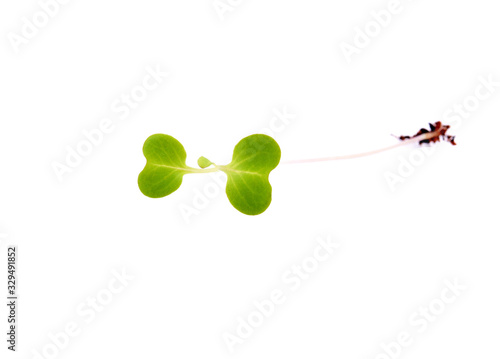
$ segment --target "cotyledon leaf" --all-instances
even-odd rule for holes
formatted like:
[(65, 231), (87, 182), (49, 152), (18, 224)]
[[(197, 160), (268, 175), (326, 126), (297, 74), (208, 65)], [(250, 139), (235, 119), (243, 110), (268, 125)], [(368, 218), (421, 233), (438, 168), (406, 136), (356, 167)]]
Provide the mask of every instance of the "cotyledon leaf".
[(139, 175), (138, 182), (141, 192), (148, 197), (157, 198), (166, 196), (172, 193), (178, 189), (182, 182), (183, 174), (190, 173), (190, 169), (185, 163), (186, 157), (186, 153), (181, 143), (171, 136), (163, 134), (156, 134), (149, 137), (145, 142), (143, 148), (143, 153), (147, 160), (147, 164), (143, 170)]
[(272, 189), (268, 178), (271, 171), (279, 164), (281, 153), (279, 146), (274, 139), (266, 135), (255, 134), (244, 138), (235, 146), (231, 163), (225, 166), (216, 165), (204, 157), (200, 157), (198, 164), (202, 169), (193, 168), (186, 165), (186, 153), (181, 143), (171, 136), (162, 134), (156, 134), (149, 137), (144, 144), (143, 152), (147, 162), (138, 179), (139, 188), (144, 195), (154, 198), (164, 197), (176, 191), (182, 183), (183, 176), (188, 173), (205, 173), (219, 171), (224, 171), (227, 175), (228, 179), (226, 187), (226, 193), (231, 204), (242, 213), (249, 215), (256, 215), (265, 211), (271, 203), (272, 195)]
[(236, 209), (245, 214), (250, 215), (257, 215), (265, 211), (271, 203), (272, 195), (272, 188), (269, 182), (269, 174), (279, 163), (281, 155), (280, 147), (273, 138), (266, 135), (256, 134), (244, 138), (235, 146), (231, 163), (226, 166), (220, 166), (220, 169), (226, 173), (228, 177), (226, 188), (226, 193), (230, 202)]

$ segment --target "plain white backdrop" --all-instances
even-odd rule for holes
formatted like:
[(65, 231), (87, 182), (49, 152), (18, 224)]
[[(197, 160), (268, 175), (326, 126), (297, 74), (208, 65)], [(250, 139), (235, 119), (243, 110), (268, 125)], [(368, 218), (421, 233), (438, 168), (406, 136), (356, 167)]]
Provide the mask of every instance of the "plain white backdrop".
[[(8, 353), (3, 333), (0, 357), (35, 358), (34, 350), (46, 358), (135, 357), (216, 358), (391, 358), (382, 350), (406, 330), (413, 342), (391, 356), (400, 358), (489, 357), (499, 356), (500, 315), (498, 202), (500, 198), (497, 137), (499, 129), (500, 87), (476, 89), (485, 81), (500, 82), (499, 5), (490, 0), (400, 1), (314, 1), (254, 0), (201, 1), (69, 1), (48, 7), (34, 0), (1, 3), (0, 84), (0, 214), (2, 287), (6, 287), (6, 244), (19, 246), (19, 352)], [(273, 202), (264, 214), (249, 218), (233, 209), (220, 187), (208, 201), (199, 198), (213, 180), (209, 175), (188, 175), (178, 191), (163, 199), (148, 199), (138, 190), (137, 177), (145, 163), (141, 145), (153, 133), (171, 134), (185, 146), (190, 166), (202, 155), (219, 164), (229, 163), (235, 144), (243, 137), (273, 127), (284, 160), (340, 155), (371, 150), (397, 143), (391, 135), (410, 135), (438, 120), (451, 122), (458, 146), (441, 143), (424, 153), (416, 144), (357, 160), (280, 166), (272, 172)], [(254, 302), (268, 299), (276, 288), (286, 293), (286, 299), (251, 335), (229, 351), (223, 333), (235, 334), (239, 323), (255, 310)], [(291, 292), (282, 275), (314, 254), (317, 236), (329, 236), (343, 244), (304, 279), (299, 289)], [(113, 129), (60, 181), (53, 170), (54, 162), (65, 164), (67, 153), (85, 140), (84, 132), (98, 128), (105, 118)], [(441, 308), (439, 300), (448, 280), (466, 286), (457, 299)], [(145, 93), (136, 88), (156, 67), (169, 74)], [(430, 304), (438, 314), (418, 325), (410, 324), (415, 312)], [(108, 289), (116, 273), (125, 270), (132, 278), (114, 294)], [(116, 106), (132, 92), (142, 98), (118, 112)], [(67, 340), (59, 333), (74, 322), (79, 333)], [(274, 117), (284, 111), (290, 114), (290, 123), (283, 127)], [(1, 333), (7, 332), (6, 306), (0, 312)], [(189, 206), (200, 212), (186, 220), (180, 210)], [(98, 297), (96, 310), (87, 303), (91, 297)], [(348, 59), (345, 47), (357, 49)], [(61, 338), (56, 351), (53, 336)]]

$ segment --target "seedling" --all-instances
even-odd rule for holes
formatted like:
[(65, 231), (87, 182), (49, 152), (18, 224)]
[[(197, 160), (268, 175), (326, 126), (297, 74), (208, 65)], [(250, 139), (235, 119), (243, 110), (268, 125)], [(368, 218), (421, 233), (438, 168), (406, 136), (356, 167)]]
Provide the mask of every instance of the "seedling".
[[(138, 182), (141, 192), (145, 195), (152, 198), (158, 198), (167, 196), (174, 192), (181, 186), (184, 174), (194, 173), (207, 173), (221, 171), (225, 172), (227, 176), (226, 193), (231, 204), (239, 211), (248, 215), (257, 215), (262, 213), (269, 207), (272, 197), (272, 188), (269, 182), (269, 173), (278, 166), (281, 156), (280, 147), (274, 139), (266, 135), (256, 134), (243, 138), (234, 148), (232, 160), (228, 165), (217, 165), (203, 156), (198, 159), (199, 168), (188, 167), (185, 162), (187, 155), (181, 143), (171, 136), (163, 134), (156, 134), (149, 137), (144, 143), (143, 152), (147, 160), (146, 166), (139, 175)], [(366, 156), (378, 153), (411, 143), (427, 144), (438, 142), (442, 139), (455, 145), (454, 136), (445, 135), (450, 126), (442, 125), (440, 121), (430, 125), (430, 130), (421, 129), (413, 136), (399, 136), (400, 143), (392, 146), (368, 152), (344, 156), (330, 157), (290, 161), (285, 164), (292, 164), (349, 159)]]
[(206, 173), (220, 171), (225, 172), (228, 178), (226, 188), (226, 193), (230, 202), (239, 211), (248, 215), (256, 215), (265, 211), (271, 203), (271, 195), (272, 189), (268, 179), (270, 172), (279, 164), (281, 153), (279, 145), (269, 136), (257, 134), (246, 137), (239, 142), (234, 149), (232, 160), (228, 165), (220, 166), (213, 163), (204, 157), (200, 157), (198, 161), (199, 169), (186, 166), (186, 153), (181, 143), (171, 136), (162, 134), (156, 134), (149, 137), (144, 144), (143, 150), (147, 163), (138, 180), (140, 190), (147, 196), (154, 198), (164, 197), (176, 191), (181, 186), (183, 175), (191, 173)]

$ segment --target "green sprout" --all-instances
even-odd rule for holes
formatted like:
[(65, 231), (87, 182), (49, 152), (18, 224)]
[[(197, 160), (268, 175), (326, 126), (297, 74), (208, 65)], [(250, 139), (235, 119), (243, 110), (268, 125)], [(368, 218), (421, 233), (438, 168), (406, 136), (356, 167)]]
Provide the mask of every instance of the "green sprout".
[[(280, 164), (281, 152), (280, 147), (274, 139), (266, 135), (256, 134), (243, 138), (234, 148), (232, 160), (228, 165), (217, 165), (203, 156), (198, 159), (199, 168), (193, 168), (186, 165), (186, 152), (181, 143), (171, 136), (163, 134), (155, 134), (146, 139), (143, 148), (143, 153), (147, 160), (146, 166), (139, 175), (138, 182), (141, 192), (145, 195), (152, 198), (158, 198), (167, 196), (174, 192), (181, 186), (184, 174), (194, 173), (207, 173), (221, 171), (227, 174), (226, 194), (231, 204), (239, 211), (248, 215), (257, 215), (262, 213), (269, 207), (272, 197), (272, 188), (269, 181), (269, 173)], [(350, 155), (290, 161), (284, 163), (293, 164), (351, 159), (375, 154), (411, 143), (427, 144), (438, 142), (442, 139), (455, 145), (455, 137), (445, 135), (450, 126), (442, 125), (439, 121), (430, 125), (430, 130), (421, 128), (414, 136), (397, 136), (401, 143), (373, 151)]]
[(239, 211), (248, 215), (257, 215), (263, 212), (269, 207), (272, 197), (272, 188), (269, 182), (269, 173), (280, 163), (281, 149), (274, 139), (266, 135), (256, 134), (244, 138), (235, 146), (231, 163), (224, 166), (216, 165), (203, 156), (198, 159), (200, 169), (187, 166), (185, 162), (187, 156), (184, 148), (181, 143), (171, 136), (163, 134), (156, 134), (149, 137), (145, 142), (143, 152), (147, 160), (146, 166), (140, 174), (138, 180), (139, 188), (144, 195), (153, 198), (165, 197), (176, 191), (181, 185), (184, 174), (194, 173), (207, 173), (219, 171), (225, 172), (228, 178), (226, 186), (226, 194), (231, 204)]

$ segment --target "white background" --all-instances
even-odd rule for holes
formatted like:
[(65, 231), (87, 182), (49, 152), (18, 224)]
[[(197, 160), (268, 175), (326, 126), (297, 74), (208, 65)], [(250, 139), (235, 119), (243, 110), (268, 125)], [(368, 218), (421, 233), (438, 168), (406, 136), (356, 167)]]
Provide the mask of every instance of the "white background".
[[(263, 215), (248, 217), (232, 208), (222, 191), (187, 223), (178, 208), (193, 205), (194, 194), (212, 181), (209, 175), (187, 175), (180, 189), (169, 197), (153, 200), (142, 195), (135, 181), (145, 162), (141, 149), (146, 137), (157, 132), (173, 135), (185, 146), (190, 166), (202, 155), (219, 164), (229, 163), (234, 145), (242, 138), (270, 126), (276, 109), (297, 115), (292, 122), (275, 135), (285, 160), (356, 153), (398, 143), (390, 134), (411, 135), (472, 95), (483, 77), (500, 80), (500, 62), (498, 6), (493, 0), (457, 1), (401, 0), (401, 12), (348, 63), (341, 49), (342, 42), (352, 44), (358, 26), (362, 30), (372, 17), (369, 12), (387, 9), (388, 1), (324, 1), (245, 0), (220, 17), (209, 1), (72, 1), (64, 5), (34, 37), (14, 50), (8, 34), (21, 34), (24, 16), (30, 19), (41, 9), (37, 1), (22, 0), (0, 4), (0, 22), (3, 35), (0, 50), (0, 200), (0, 231), (9, 235), (1, 244), (1, 286), (5, 287), (6, 243), (19, 246), (20, 335), (18, 357), (31, 358), (50, 344), (49, 334), (62, 331), (69, 322), (77, 322), (82, 331), (52, 357), (63, 358), (115, 357), (236, 358), (376, 358), (381, 352), (380, 344), (393, 341), (401, 331), (409, 330), (415, 340), (398, 355), (405, 358), (442, 358), (499, 357), (499, 310), (498, 147), (500, 88), (449, 131), (457, 136), (457, 146), (440, 142), (432, 154), (422, 159), (417, 144), (357, 160), (298, 165), (280, 165), (271, 175), (273, 202)], [(222, 333), (235, 333), (239, 317), (245, 318), (254, 310), (253, 301), (265, 299), (277, 288), (287, 292), (287, 300), (230, 355)], [(309, 277), (296, 292), (289, 291), (280, 276), (313, 253), (318, 235), (329, 235), (343, 245)], [(105, 116), (114, 122), (114, 129), (61, 183), (52, 169), (54, 161), (64, 163), (67, 150), (85, 139), (81, 131), (94, 129)], [(110, 108), (113, 102), (142, 82), (148, 66), (158, 66), (171, 75), (122, 121)], [(468, 288), (421, 334), (408, 323), (412, 313), (440, 296), (445, 280), (457, 280)], [(77, 306), (107, 287), (113, 268), (136, 277), (88, 325), (77, 313)], [(402, 160), (423, 159), (405, 179), (391, 190), (386, 178), (388, 172), (398, 175)], [(5, 305), (1, 305), (1, 333), (6, 331)], [(4, 333), (0, 357), (8, 357)]]

